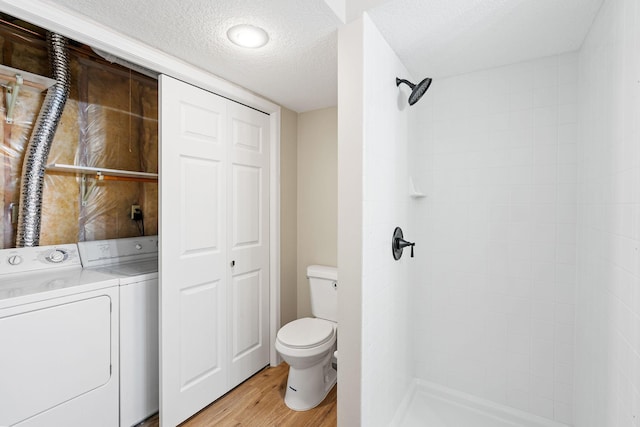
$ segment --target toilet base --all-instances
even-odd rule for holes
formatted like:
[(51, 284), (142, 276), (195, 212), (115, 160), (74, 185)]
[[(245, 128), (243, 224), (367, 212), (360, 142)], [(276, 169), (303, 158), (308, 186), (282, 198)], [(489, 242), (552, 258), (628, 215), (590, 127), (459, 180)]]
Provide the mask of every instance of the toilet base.
[(336, 383), (337, 379), (337, 372), (332, 366), (332, 352), (329, 352), (319, 364), (303, 369), (297, 369), (290, 365), (287, 383), (287, 388), (284, 400), (286, 405), (291, 409), (297, 411), (305, 411), (313, 408), (321, 403)]

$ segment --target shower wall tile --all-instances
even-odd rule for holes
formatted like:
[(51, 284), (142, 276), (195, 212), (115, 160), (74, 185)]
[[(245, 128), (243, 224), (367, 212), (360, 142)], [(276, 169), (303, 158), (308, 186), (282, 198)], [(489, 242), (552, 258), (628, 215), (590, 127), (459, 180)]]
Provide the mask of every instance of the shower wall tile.
[[(363, 52), (367, 73), (363, 77), (364, 91), (367, 97), (365, 108), (365, 129), (363, 174), (362, 311), (362, 412), (361, 425), (388, 425), (406, 393), (412, 377), (410, 323), (409, 312), (411, 282), (408, 269), (414, 264), (407, 248), (401, 261), (394, 261), (389, 247), (392, 232), (396, 226), (401, 226), (406, 239), (413, 241), (417, 239), (415, 228), (409, 223), (408, 176), (409, 113), (408, 105), (399, 105), (397, 88), (393, 85), (380, 85), (381, 81), (394, 81), (396, 76), (409, 76), (407, 71), (370, 20), (366, 16), (363, 22)], [(450, 134), (440, 134), (444, 145), (462, 145), (467, 135), (463, 132), (454, 131)], [(451, 120), (456, 111), (450, 105), (439, 112), (443, 121)], [(438, 179), (446, 180), (465, 180), (464, 176), (448, 175)], [(446, 317), (454, 329), (458, 323), (457, 317)], [(446, 297), (465, 298), (454, 290)], [(456, 223), (452, 222), (448, 225), (454, 227)], [(444, 341), (447, 337), (438, 337)]]
[[(577, 135), (577, 54), (566, 54), (530, 62), (434, 81), (425, 102), (415, 107), (420, 118), (443, 107), (447, 112), (435, 115), (417, 131), (424, 155), (411, 160), (414, 179), (428, 184), (425, 204), (430, 213), (414, 216), (415, 227), (424, 228), (425, 245), (420, 250), (428, 266), (415, 281), (425, 288), (413, 299), (414, 337), (414, 371), (417, 377), (436, 382), (552, 419), (571, 423), (573, 379), (576, 253)], [(484, 88), (468, 92), (469, 82)], [(483, 104), (483, 109), (466, 107)]]
[(578, 200), (576, 309), (575, 384), (573, 399), (576, 427), (617, 426), (640, 427), (640, 351), (638, 344), (640, 333), (640, 238), (637, 227), (640, 222), (640, 163), (638, 121), (640, 114), (640, 95), (637, 84), (640, 61), (640, 7), (635, 0), (611, 0), (604, 3), (580, 51), (579, 112), (581, 137), (577, 145), (578, 167)]

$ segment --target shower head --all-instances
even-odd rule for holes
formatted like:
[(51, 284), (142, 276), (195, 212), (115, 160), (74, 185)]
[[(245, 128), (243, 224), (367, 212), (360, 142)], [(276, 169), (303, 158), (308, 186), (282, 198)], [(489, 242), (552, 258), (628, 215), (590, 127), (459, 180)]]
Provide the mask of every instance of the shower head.
[(396, 84), (399, 88), (399, 84), (403, 83), (407, 84), (412, 90), (412, 92), (408, 99), (409, 105), (414, 105), (423, 95), (427, 90), (432, 82), (432, 78), (426, 78), (416, 85), (406, 80), (402, 79), (396, 78)]

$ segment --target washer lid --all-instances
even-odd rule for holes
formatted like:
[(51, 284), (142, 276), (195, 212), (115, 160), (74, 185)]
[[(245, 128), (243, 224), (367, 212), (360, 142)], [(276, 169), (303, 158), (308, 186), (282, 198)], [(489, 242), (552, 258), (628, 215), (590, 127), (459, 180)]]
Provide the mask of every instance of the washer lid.
[(291, 322), (280, 329), (277, 334), (277, 339), (283, 344), (289, 347), (296, 348), (308, 348), (320, 345), (332, 339), (334, 335), (334, 328), (332, 323), (326, 320), (315, 318), (303, 318)]

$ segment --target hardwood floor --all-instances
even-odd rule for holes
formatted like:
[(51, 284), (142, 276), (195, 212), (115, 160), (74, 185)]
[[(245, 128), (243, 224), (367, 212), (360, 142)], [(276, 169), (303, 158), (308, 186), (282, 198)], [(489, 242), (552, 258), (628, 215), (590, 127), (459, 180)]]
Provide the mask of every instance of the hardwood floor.
[[(308, 411), (300, 412), (293, 411), (286, 407), (283, 400), (287, 381), (288, 367), (287, 363), (282, 363), (274, 368), (267, 367), (183, 423), (183, 427), (233, 426), (244, 427), (279, 426), (300, 427), (333, 427), (337, 425), (337, 386), (332, 389), (328, 395), (320, 405)], [(159, 425), (157, 416), (139, 425), (139, 427), (155, 427)]]

